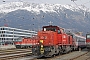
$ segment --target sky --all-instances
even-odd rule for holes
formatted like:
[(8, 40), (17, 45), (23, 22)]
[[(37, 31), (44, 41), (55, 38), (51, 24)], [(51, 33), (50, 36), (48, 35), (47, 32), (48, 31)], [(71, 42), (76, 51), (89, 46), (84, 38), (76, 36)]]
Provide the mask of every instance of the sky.
[[(65, 5), (65, 4), (81, 5), (81, 4), (87, 7), (87, 8), (90, 8), (90, 0), (73, 0), (72, 2), (71, 0), (0, 0), (0, 4), (10, 3), (9, 2), (17, 2), (18, 1), (20, 2), (20, 1), (23, 1), (23, 2), (30, 2), (30, 3), (50, 3), (50, 4), (62, 4)], [(73, 1), (75, 1), (73, 2)]]

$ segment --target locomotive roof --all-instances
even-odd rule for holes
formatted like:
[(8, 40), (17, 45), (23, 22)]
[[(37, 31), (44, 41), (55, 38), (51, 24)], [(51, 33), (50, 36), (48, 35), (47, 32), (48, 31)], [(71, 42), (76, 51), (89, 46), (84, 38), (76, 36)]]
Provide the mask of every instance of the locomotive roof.
[(73, 35), (81, 38), (86, 39), (86, 37), (84, 37), (84, 36), (73, 33)]
[(47, 27), (55, 28), (59, 29), (61, 27), (55, 26), (50, 25), (48, 26), (44, 26), (41, 28), (49, 28)]

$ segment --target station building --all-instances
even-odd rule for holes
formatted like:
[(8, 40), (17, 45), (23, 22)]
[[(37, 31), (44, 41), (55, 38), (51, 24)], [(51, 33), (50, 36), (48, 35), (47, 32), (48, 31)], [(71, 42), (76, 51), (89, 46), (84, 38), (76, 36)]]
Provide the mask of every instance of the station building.
[(4, 27), (0, 27), (0, 47), (2, 45), (9, 44), (13, 45), (14, 43), (13, 42), (17, 40), (19, 39), (17, 38), (24, 37), (31, 37), (37, 35), (37, 32), (35, 31), (26, 30), (22, 29), (15, 28), (3, 26)]

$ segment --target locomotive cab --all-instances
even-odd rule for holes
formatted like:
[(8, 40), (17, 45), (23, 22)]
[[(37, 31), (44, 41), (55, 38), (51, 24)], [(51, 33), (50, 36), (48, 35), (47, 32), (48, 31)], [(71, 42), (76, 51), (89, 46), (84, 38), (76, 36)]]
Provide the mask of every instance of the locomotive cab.
[(59, 34), (64, 32), (64, 29), (62, 28), (57, 27), (59, 26), (54, 26), (50, 25), (48, 26), (43, 26), (43, 30), (41, 31), (51, 31), (59, 33)]

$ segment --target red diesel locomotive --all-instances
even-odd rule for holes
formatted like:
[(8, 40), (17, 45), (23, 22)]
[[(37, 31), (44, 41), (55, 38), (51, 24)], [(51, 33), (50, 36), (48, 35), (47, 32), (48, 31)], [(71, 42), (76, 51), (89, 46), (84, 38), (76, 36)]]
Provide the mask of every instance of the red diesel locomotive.
[(38, 40), (39, 44), (38, 45), (34, 45), (32, 48), (32, 53), (35, 55), (42, 57), (42, 56), (46, 57), (50, 57), (57, 54), (67, 53), (73, 50), (75, 50), (79, 48), (82, 48), (82, 45), (84, 48), (85, 44), (85, 40), (87, 40), (83, 37), (76, 35), (72, 33), (68, 33), (68, 34), (64, 32), (64, 29), (57, 26), (54, 26), (51, 25), (47, 26), (43, 26), (43, 27), (42, 31), (38, 31), (38, 37), (39, 39)]
[(87, 49), (90, 49), (90, 34), (88, 34), (90, 33), (86, 34), (86, 45)]

